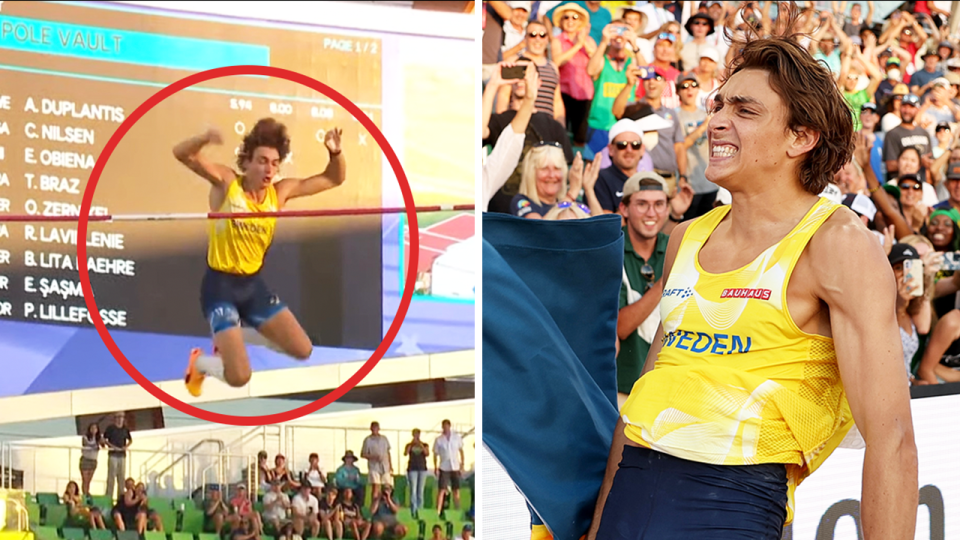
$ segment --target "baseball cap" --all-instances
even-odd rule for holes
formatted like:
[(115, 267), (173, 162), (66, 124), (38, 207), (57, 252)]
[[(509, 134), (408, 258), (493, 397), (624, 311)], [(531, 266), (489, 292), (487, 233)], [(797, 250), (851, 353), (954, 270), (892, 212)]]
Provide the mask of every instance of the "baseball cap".
[(876, 207), (870, 199), (864, 195), (855, 193), (850, 193), (843, 197), (842, 204), (848, 207), (856, 213), (867, 217), (869, 221), (873, 221), (877, 211)]
[(899, 84), (895, 85), (892, 91), (892, 95), (897, 96), (904, 96), (909, 94), (909, 89), (906, 84), (902, 83), (897, 83)]
[(945, 122), (939, 122), (936, 127), (935, 132), (938, 132), (942, 130), (950, 130), (951, 128), (950, 124)]
[(960, 68), (960, 58), (951, 58), (946, 61), (946, 67), (949, 68)]
[(911, 105), (919, 108), (920, 102), (919, 97), (912, 93), (904, 96), (902, 103), (904, 105)]
[(609, 143), (612, 144), (617, 136), (624, 133), (633, 133), (641, 137), (643, 136), (643, 130), (637, 126), (635, 121), (627, 118), (625, 118), (616, 122), (610, 130), (609, 133)]
[(505, 2), (513, 9), (524, 9), (529, 13), (531, 10), (531, 1), (529, 0), (525, 1), (521, 0), (516, 0), (512, 1)]
[(666, 32), (661, 32), (656, 36), (655, 43), (661, 40), (667, 40), (671, 42), (671, 43), (675, 43), (676, 39), (674, 35), (670, 33)]
[(941, 48), (949, 48), (951, 51), (955, 49), (954, 48), (953, 44), (949, 41), (941, 41), (938, 45), (938, 49)]
[(890, 254), (888, 255), (888, 259), (891, 265), (893, 265), (909, 259), (919, 259), (919, 255), (914, 247), (908, 244), (902, 243), (895, 243), (891, 248)]
[(901, 63), (899, 58), (897, 57), (892, 57), (887, 60), (886, 65), (887, 66), (895, 65), (899, 66)]
[(648, 80), (656, 78), (658, 76), (665, 80), (667, 79), (667, 77), (663, 70), (654, 66), (641, 66), (637, 68), (639, 71), (638, 78), (641, 80)]
[(690, 74), (685, 74), (678, 79), (676, 83), (678, 89), (684, 82), (691, 81), (699, 83), (698, 79), (694, 75)]
[(936, 50), (932, 49), (928, 49), (921, 57), (922, 59), (931, 56), (939, 57), (939, 56)]
[(913, 182), (922, 186), (922, 183), (917, 174), (908, 173), (903, 175), (899, 176), (897, 180), (897, 184), (904, 182)]
[(715, 47), (707, 46), (700, 49), (700, 59), (707, 58), (714, 61), (715, 63), (719, 63), (720, 61), (719, 51)]
[(861, 111), (869, 110), (875, 113), (877, 112), (877, 107), (875, 103), (871, 102), (865, 102), (865, 103), (861, 105)]
[[(625, 182), (623, 189), (623, 198), (640, 191), (659, 191), (668, 192), (668, 186), (662, 176), (654, 172), (647, 171), (636, 173)], [(659, 182), (660, 187), (654, 186), (641, 186), (640, 182), (645, 179), (651, 179)]]
[(948, 164), (946, 176), (947, 180), (960, 180), (960, 161), (955, 161)]
[(949, 71), (943, 77), (952, 85), (956, 85), (960, 84), (960, 74), (955, 72)]

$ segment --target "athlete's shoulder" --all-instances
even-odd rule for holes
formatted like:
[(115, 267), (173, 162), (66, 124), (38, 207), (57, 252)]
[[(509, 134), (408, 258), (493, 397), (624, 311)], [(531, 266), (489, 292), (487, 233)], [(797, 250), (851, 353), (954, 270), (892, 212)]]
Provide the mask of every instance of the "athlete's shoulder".
[(827, 275), (837, 272), (846, 272), (855, 267), (861, 275), (870, 275), (868, 271), (876, 265), (888, 266), (882, 247), (875, 233), (867, 228), (858, 215), (845, 206), (839, 205), (828, 218), (827, 218), (814, 234), (809, 243), (807, 251), (817, 273)]

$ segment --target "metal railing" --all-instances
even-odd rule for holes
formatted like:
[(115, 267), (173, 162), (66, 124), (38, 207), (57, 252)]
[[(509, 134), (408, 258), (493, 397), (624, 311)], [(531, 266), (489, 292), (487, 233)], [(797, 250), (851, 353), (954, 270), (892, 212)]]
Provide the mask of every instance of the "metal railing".
[[(194, 454), (194, 451), (206, 444), (216, 444), (218, 448), (218, 454), (223, 454), (225, 450), (225, 446), (223, 441), (218, 439), (202, 439), (184, 452), (169, 465), (165, 468), (157, 473), (157, 477), (161, 477), (167, 472), (171, 470), (188, 457)], [(141, 468), (141, 477), (146, 476), (146, 468)], [(176, 453), (169, 452), (168, 455), (172, 455)], [(144, 466), (148, 463), (145, 461)]]

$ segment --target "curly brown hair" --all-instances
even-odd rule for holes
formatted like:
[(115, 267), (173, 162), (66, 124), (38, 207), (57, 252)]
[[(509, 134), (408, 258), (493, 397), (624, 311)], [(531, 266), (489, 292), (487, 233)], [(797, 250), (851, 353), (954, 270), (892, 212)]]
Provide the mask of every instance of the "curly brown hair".
[(820, 194), (836, 174), (852, 157), (854, 145), (852, 112), (827, 66), (816, 60), (800, 45), (799, 40), (804, 35), (799, 31), (802, 13), (794, 2), (779, 2), (776, 23), (770, 36), (761, 36), (762, 27), (747, 24), (742, 35), (736, 35), (727, 28), (725, 32), (735, 53), (727, 78), (741, 71), (753, 69), (768, 73), (770, 86), (780, 97), (787, 108), (787, 129), (796, 132), (802, 127), (818, 132), (819, 139), (816, 145), (799, 164), (799, 176), (804, 189), (813, 194)]
[(285, 125), (272, 118), (265, 118), (258, 121), (249, 133), (244, 137), (240, 151), (237, 156), (237, 164), (241, 171), (244, 167), (243, 163), (252, 158), (256, 147), (267, 147), (277, 150), (281, 163), (290, 152), (290, 139)]

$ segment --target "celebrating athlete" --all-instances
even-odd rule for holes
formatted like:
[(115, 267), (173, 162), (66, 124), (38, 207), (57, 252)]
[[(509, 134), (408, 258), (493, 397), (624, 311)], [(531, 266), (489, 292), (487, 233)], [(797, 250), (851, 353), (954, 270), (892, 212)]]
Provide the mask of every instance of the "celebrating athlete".
[[(252, 376), (240, 323), (255, 329), (266, 339), (285, 353), (299, 360), (310, 358), (313, 345), (293, 314), (268, 287), (259, 273), (273, 238), (276, 225), (276, 217), (210, 220), (209, 227), (208, 267), (201, 284), (201, 307), (213, 333), (214, 355), (204, 355), (200, 349), (192, 349), (185, 378), (186, 387), (192, 396), (199, 396), (205, 376), (213, 376), (234, 387), (243, 387)], [(237, 159), (238, 172), (229, 166), (209, 161), (201, 152), (206, 145), (223, 143), (220, 133), (214, 129), (178, 144), (173, 150), (175, 157), (192, 171), (210, 183), (209, 206), (213, 212), (254, 213), (279, 211), (291, 199), (314, 195), (343, 184), (347, 167), (341, 151), (341, 129), (332, 129), (325, 134), (324, 142), (331, 159), (322, 173), (302, 179), (285, 178), (278, 181), (281, 165), (290, 152), (290, 140), (285, 126), (272, 118), (260, 119), (244, 138)]]
[[(717, 93), (708, 131), (711, 153), (706, 177), (732, 194), (732, 203), (675, 228), (666, 252), (660, 328), (651, 346), (644, 371), (620, 412), (589, 539), (781, 538), (784, 524), (792, 519), (794, 489), (842, 443), (855, 440), (854, 421), (865, 444), (861, 513), (864, 538), (913, 539), (918, 497), (917, 457), (895, 312), (896, 284), (881, 246), (852, 211), (818, 196), (837, 171), (849, 161), (853, 148), (852, 115), (828, 69), (809, 55), (793, 36), (759, 37), (749, 29), (727, 79)], [(796, 5), (779, 3), (778, 28), (789, 31), (798, 20)]]

